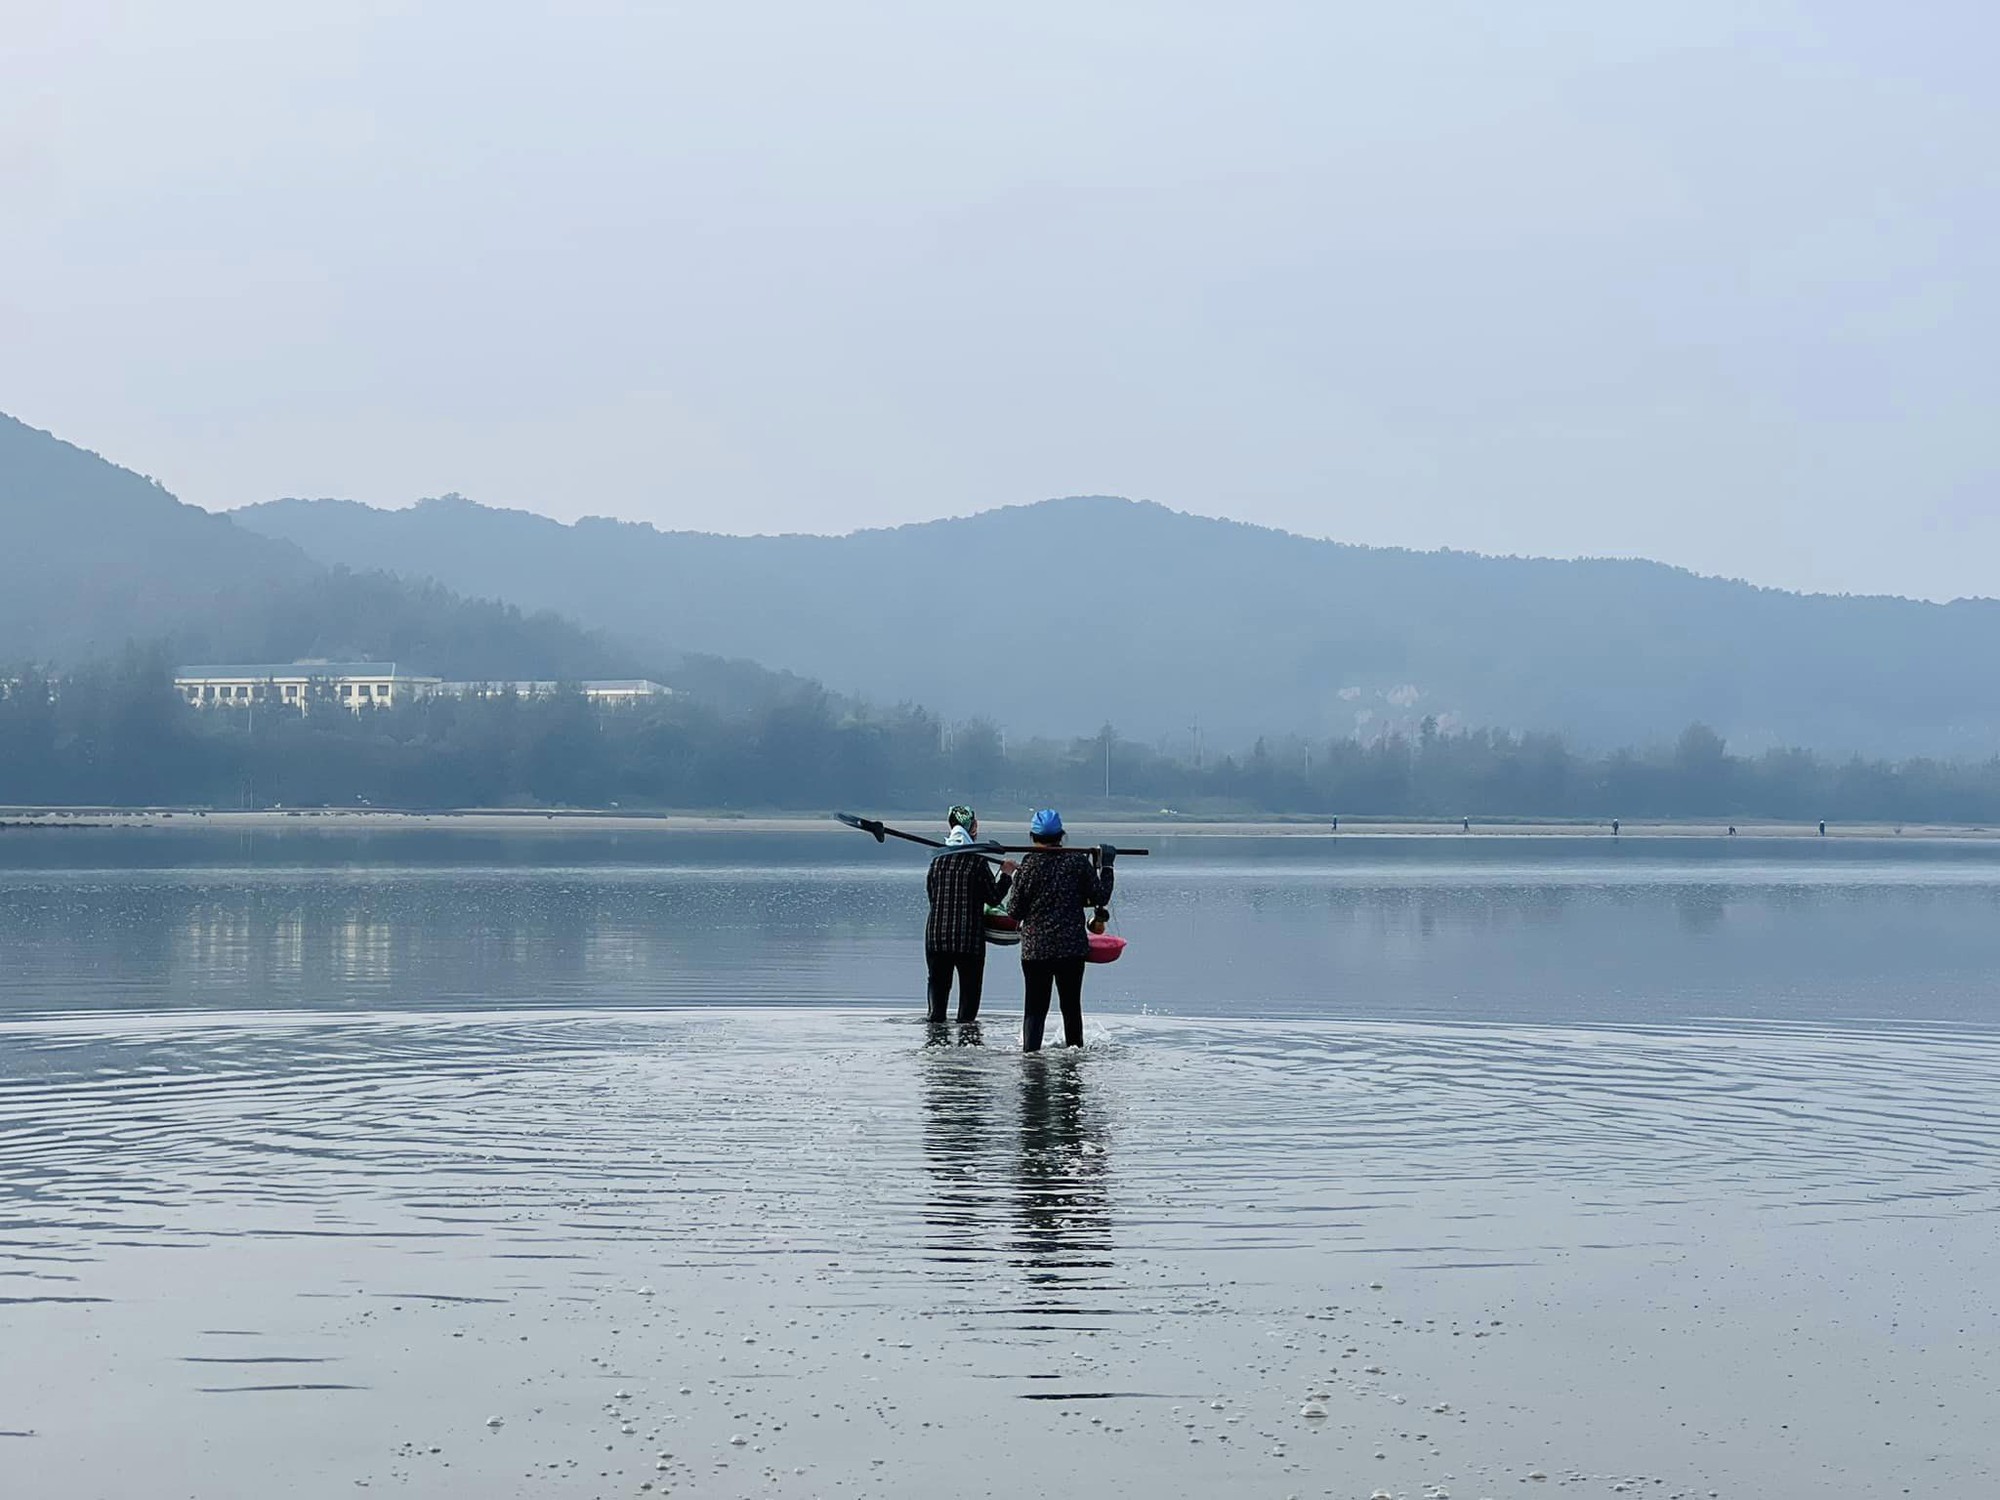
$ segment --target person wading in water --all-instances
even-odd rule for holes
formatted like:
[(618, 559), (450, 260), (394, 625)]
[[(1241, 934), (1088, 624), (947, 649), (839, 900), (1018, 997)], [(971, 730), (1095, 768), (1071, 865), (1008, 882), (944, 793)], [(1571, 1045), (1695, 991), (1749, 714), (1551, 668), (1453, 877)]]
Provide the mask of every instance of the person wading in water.
[(985, 907), (999, 904), (1008, 894), (1016, 864), (1004, 861), (997, 877), (986, 857), (965, 848), (977, 839), (977, 819), (971, 807), (956, 805), (949, 810), (946, 845), (931, 862), (925, 882), (930, 905), (924, 934), (928, 980), (928, 1021), (938, 1026), (945, 1022), (955, 973), (959, 987), (958, 1022), (976, 1023), (982, 997), (985, 956)]
[(1029, 834), (1037, 848), (1023, 857), (1007, 908), (1022, 928), (1021, 956), (1025, 990), (1024, 1051), (1040, 1051), (1053, 987), (1059, 999), (1066, 1046), (1082, 1046), (1084, 1041), (1081, 1001), (1083, 976), (1089, 945), (1085, 908), (1106, 906), (1112, 894), (1115, 848), (1101, 845), (1095, 865), (1089, 853), (1062, 849), (1063, 823), (1056, 809), (1042, 809), (1033, 815)]

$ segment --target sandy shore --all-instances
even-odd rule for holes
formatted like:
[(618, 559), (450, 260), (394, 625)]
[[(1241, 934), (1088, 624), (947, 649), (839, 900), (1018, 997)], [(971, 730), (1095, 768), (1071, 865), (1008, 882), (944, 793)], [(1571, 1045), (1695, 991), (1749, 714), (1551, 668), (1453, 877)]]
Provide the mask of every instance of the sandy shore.
[[(836, 835), (853, 839), (855, 832), (828, 816), (776, 813), (741, 815), (711, 812), (645, 814), (616, 810), (456, 809), (413, 811), (367, 808), (234, 811), (181, 808), (14, 808), (0, 808), (0, 835), (18, 835), (65, 829), (384, 832), (426, 830), (485, 834), (615, 832), (619, 833)], [(1087, 811), (1071, 818), (1075, 842), (1113, 839), (1128, 843), (1169, 837), (1210, 839), (1291, 838), (1332, 840), (1343, 838), (1612, 838), (1609, 822), (1473, 820), (1468, 831), (1459, 821), (1341, 818), (1337, 834), (1329, 821), (1285, 817), (1241, 820), (1090, 815)], [(1827, 825), (1825, 838), (2000, 840), (2000, 829), (1969, 825), (1860, 823)], [(1620, 839), (1685, 839), (1727, 837), (1730, 824), (1716, 820), (1623, 822)], [(1816, 824), (1745, 821), (1734, 825), (1740, 838), (1814, 839), (1820, 836)], [(936, 815), (920, 812), (884, 813), (889, 824), (918, 832), (936, 832)], [(995, 820), (983, 831), (1010, 840), (1025, 833)]]
[[(800, 1008), (768, 1012), (154, 1016), (129, 1027), (81, 1017), (7, 1025), (0, 1121), (12, 1132), (13, 1182), (0, 1184), (0, 1333), (34, 1357), (0, 1361), (0, 1451), (39, 1500), (153, 1496), (874, 1497), (1085, 1495), (1141, 1500), (1211, 1497), (1778, 1497), (1993, 1493), (1991, 1309), (1961, 1293), (1987, 1264), (1993, 1191), (1971, 1107), (1992, 1085), (1991, 1048), (1884, 1042), (1885, 1050), (1745, 1035), (1694, 1070), (1678, 1037), (1118, 1020), (1086, 1053), (1025, 1061), (1005, 1046), (924, 1048), (920, 1028), (882, 1015)], [(1940, 1172), (1929, 1126), (1955, 1119), (1968, 1149)], [(1669, 1077), (1700, 1109), (1634, 1092), (1633, 1077)], [(116, 1072), (92, 1072), (93, 1047), (118, 1051)]]

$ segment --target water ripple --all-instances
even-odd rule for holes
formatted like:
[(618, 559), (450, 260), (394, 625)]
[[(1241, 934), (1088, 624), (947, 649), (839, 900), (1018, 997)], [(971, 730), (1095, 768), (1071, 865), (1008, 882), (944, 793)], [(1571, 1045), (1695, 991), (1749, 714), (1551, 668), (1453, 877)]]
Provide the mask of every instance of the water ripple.
[(1987, 1166), (2000, 1142), (2000, 1040), (1987, 1034), (1740, 1026), (1641, 1030), (1134, 1019), (1107, 1021), (1084, 1054), (1024, 1059), (1005, 1047), (924, 1047), (921, 1028), (879, 1011), (743, 1011), (69, 1017), (0, 1027), (15, 1068), (0, 1085), (0, 1230), (68, 1230), (67, 1248), (137, 1231), (180, 1238), (341, 1232), (401, 1212), (401, 1231), (447, 1237), (473, 1227), (546, 1243), (647, 1232), (671, 1236), (689, 1258), (744, 1256), (894, 1214), (926, 1253), (963, 1267), (999, 1257), (1086, 1283), (1101, 1270), (1113, 1218), (1127, 1239), (1278, 1246), (1352, 1233), (1372, 1216), (1441, 1193), (1468, 1224), (1498, 1195), (1560, 1193), (1599, 1214), (1732, 1200), (1825, 1219), (1990, 1213), (2000, 1197)]

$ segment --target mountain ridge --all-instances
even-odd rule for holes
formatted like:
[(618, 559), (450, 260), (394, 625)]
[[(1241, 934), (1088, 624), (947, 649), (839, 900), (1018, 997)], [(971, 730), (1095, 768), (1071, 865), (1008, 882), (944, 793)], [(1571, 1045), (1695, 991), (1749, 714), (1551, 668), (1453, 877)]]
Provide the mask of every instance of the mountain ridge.
[(1883, 591), (1797, 589), (1634, 554), (1576, 554), (1492, 552), (1448, 546), (1430, 548), (1349, 541), (1248, 520), (1175, 507), (1149, 499), (1107, 494), (1073, 494), (993, 506), (977, 511), (839, 531), (734, 532), (662, 527), (651, 521), (588, 512), (569, 522), (525, 507), (493, 505), (455, 493), (422, 498), (402, 506), (379, 505), (342, 497), (288, 497), (246, 504), (219, 514), (248, 521), (292, 507), (326, 507), (379, 516), (409, 515), (416, 512), (459, 513), (477, 512), (539, 523), (562, 530), (627, 529), (659, 538), (729, 541), (844, 541), (955, 526), (989, 517), (1102, 504), (1120, 506), (1281, 538), (1297, 543), (1378, 556), (1461, 559), (1513, 564), (1625, 566), (1657, 570), (1693, 581), (1712, 582), (1801, 599), (1881, 600), (1937, 607), (2000, 604), (2000, 595), (1963, 595), (1943, 600)]
[(324, 565), (288, 541), (259, 535), (228, 517), (182, 501), (157, 482), (80, 446), (0, 412), (0, 534), (39, 566), (17, 574), (0, 594), (0, 662), (73, 666), (137, 644), (162, 647), (181, 661), (422, 657), (430, 671), (469, 677), (634, 676), (642, 665), (637, 654), (567, 621), (525, 614), (508, 603), (459, 596), (424, 580), (404, 581), (385, 571)]
[[(1366, 547), (1114, 497), (1073, 497), (838, 535), (733, 536), (593, 516), (571, 523), (452, 496), (397, 510), (290, 499), (235, 512), (246, 526), (296, 543), (323, 561), (382, 554), (454, 586), (560, 610), (596, 624), (735, 651), (869, 697), (926, 702), (953, 716), (987, 715), (1018, 733), (1073, 733), (1105, 720), (1143, 738), (1297, 732), (1315, 735), (1417, 728), (1422, 719), (1560, 731), (1587, 745), (1670, 741), (1690, 721), (1708, 721), (1745, 749), (1803, 743), (1841, 752), (1987, 754), (2000, 738), (2000, 693), (1985, 685), (1984, 663), (2000, 652), (2000, 603), (1982, 597), (1938, 603), (1880, 595), (1803, 594), (1643, 559), (1558, 559)], [(938, 591), (967, 595), (947, 609)]]

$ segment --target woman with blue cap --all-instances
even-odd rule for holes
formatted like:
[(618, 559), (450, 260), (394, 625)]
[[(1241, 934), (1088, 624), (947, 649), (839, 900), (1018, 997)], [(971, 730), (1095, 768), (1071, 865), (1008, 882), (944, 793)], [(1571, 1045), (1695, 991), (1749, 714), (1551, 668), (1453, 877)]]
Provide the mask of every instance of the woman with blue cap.
[(1083, 1045), (1081, 993), (1089, 940), (1085, 909), (1107, 905), (1113, 892), (1115, 848), (1101, 845), (1094, 863), (1089, 853), (1063, 849), (1064, 828), (1058, 811), (1043, 808), (1033, 814), (1029, 831), (1035, 849), (1023, 856), (1007, 908), (1019, 923), (1025, 994), (1024, 1051), (1040, 1051), (1053, 988), (1060, 1003), (1066, 1046)]

